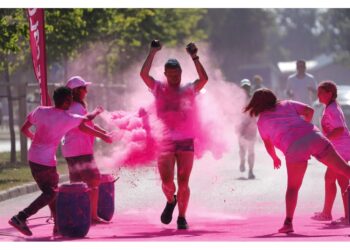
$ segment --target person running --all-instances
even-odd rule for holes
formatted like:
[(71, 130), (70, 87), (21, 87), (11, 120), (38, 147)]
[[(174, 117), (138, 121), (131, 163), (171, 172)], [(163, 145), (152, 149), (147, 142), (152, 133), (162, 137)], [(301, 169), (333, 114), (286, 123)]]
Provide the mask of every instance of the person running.
[[(248, 179), (255, 179), (255, 176), (253, 172), (255, 156), (254, 148), (257, 134), (256, 119), (244, 113), (241, 122), (238, 126), (238, 142), (239, 146), (240, 166), (240, 171), (244, 173), (245, 169), (246, 153), (247, 155), (247, 161), (249, 169), (248, 174)], [(247, 79), (241, 79), (241, 88), (243, 89), (245, 96), (245, 105), (248, 101), (251, 96), (251, 82)]]
[[(172, 220), (173, 210), (178, 202), (179, 215), (177, 221), (177, 229), (188, 229), (188, 224), (186, 220), (186, 212), (190, 196), (189, 181), (194, 159), (194, 133), (196, 125), (193, 120), (194, 106), (195, 95), (204, 87), (208, 80), (207, 74), (199, 60), (197, 53), (198, 49), (194, 43), (190, 43), (186, 49), (193, 61), (197, 71), (199, 78), (193, 82), (183, 85), (181, 83), (182, 70), (179, 62), (175, 59), (169, 59), (165, 64), (165, 70), (164, 74), (166, 78), (165, 82), (158, 81), (149, 75), (153, 60), (157, 52), (161, 50), (161, 44), (156, 40), (151, 42), (151, 47), (148, 55), (141, 69), (140, 75), (146, 85), (152, 92), (155, 97), (157, 116), (163, 121), (168, 133), (166, 140), (168, 145), (158, 157), (158, 167), (162, 183), (162, 189), (166, 197), (167, 201), (166, 205), (161, 215), (161, 222), (168, 225)], [(175, 196), (176, 188), (174, 181), (175, 163), (177, 163), (177, 175), (178, 191)]]
[(286, 91), (287, 97), (293, 100), (301, 102), (311, 106), (316, 98), (317, 87), (317, 83), (313, 75), (306, 72), (306, 60), (296, 60), (296, 72), (288, 77), (286, 87)]
[(294, 231), (293, 226), (293, 219), (294, 213), (297, 203), (298, 193), (302, 183), (307, 166), (308, 159), (313, 156), (319, 161), (338, 174), (341, 174), (348, 178), (350, 177), (350, 167), (337, 152), (329, 140), (310, 122), (313, 116), (313, 109), (309, 106), (303, 103), (289, 100), (280, 101), (272, 91), (268, 89), (260, 89), (255, 91), (250, 101), (244, 110), (254, 117), (258, 117), (258, 130), (264, 143), (266, 150), (273, 160), (274, 169), (279, 169), (281, 165), (281, 161), (277, 155), (275, 150), (275, 146), (284, 153), (286, 161), (288, 181), (285, 199), (286, 205), (286, 217), (283, 225), (278, 231), (281, 233), (290, 233)]
[[(42, 192), (31, 204), (9, 220), (9, 224), (27, 236), (31, 236), (32, 233), (26, 222), (29, 217), (35, 214), (42, 208), (49, 205), (54, 221), (53, 235), (58, 234), (56, 223), (56, 199), (59, 177), (56, 168), (56, 151), (62, 137), (71, 129), (77, 127), (83, 131), (98, 136), (105, 141), (109, 143), (112, 141), (110, 136), (103, 134), (88, 127), (85, 122), (95, 117), (97, 113), (92, 113), (85, 117), (71, 114), (67, 112), (72, 102), (72, 94), (70, 89), (65, 87), (59, 87), (54, 92), (53, 97), (55, 106), (46, 107), (40, 106), (28, 115), (20, 131), (32, 141), (28, 154), (29, 165), (34, 179)], [(35, 134), (29, 129), (33, 126), (36, 127)]]
[[(67, 162), (69, 171), (69, 177), (71, 182), (77, 182), (81, 181), (86, 183), (90, 189), (89, 193), (91, 206), (91, 218), (93, 223), (108, 223), (98, 216), (98, 196), (99, 192), (98, 188), (100, 183), (100, 172), (94, 159), (94, 136), (83, 132), (78, 128), (72, 128), (64, 137), (62, 145), (62, 153)], [(84, 116), (88, 113), (86, 100), (87, 92), (87, 88), (91, 83), (85, 81), (81, 76), (73, 76), (67, 81), (66, 86), (72, 90), (73, 98), (73, 102), (68, 111), (73, 114), (76, 114)], [(99, 126), (91, 121), (87, 121), (86, 124), (103, 134), (107, 134), (107, 132)], [(98, 113), (102, 112), (102, 108), (98, 108)]]
[[(335, 83), (331, 81), (322, 81), (318, 87), (318, 96), (319, 102), (325, 105), (325, 108), (322, 113), (321, 124), (323, 134), (330, 140), (337, 151), (347, 163), (350, 159), (350, 135), (346, 123), (344, 115), (340, 106), (337, 102), (337, 87)], [(311, 219), (322, 221), (332, 220), (332, 209), (336, 194), (337, 191), (336, 182), (340, 185), (341, 192), (344, 210), (344, 216), (332, 222), (334, 224), (349, 225), (347, 186), (349, 186), (349, 179), (342, 175), (337, 173), (330, 168), (327, 168), (325, 175), (325, 195), (324, 206), (322, 212), (317, 212)]]

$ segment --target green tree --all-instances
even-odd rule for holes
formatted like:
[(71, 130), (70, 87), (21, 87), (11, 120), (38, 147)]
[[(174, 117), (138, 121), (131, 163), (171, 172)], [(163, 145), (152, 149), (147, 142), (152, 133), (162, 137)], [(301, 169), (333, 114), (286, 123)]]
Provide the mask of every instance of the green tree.
[(24, 11), (21, 9), (0, 9), (0, 34), (1, 32), (0, 41), (0, 70), (3, 74), (3, 79), (5, 80), (6, 88), (6, 94), (8, 103), (9, 125), (11, 144), (11, 161), (12, 163), (16, 162), (16, 154), (14, 114), (12, 99), (12, 92), (10, 82), (11, 75), (23, 62), (25, 58), (26, 52), (28, 52), (28, 46), (26, 46), (28, 35), (28, 23)]
[(280, 58), (283, 60), (296, 60), (300, 58), (309, 59), (324, 52), (324, 48), (321, 42), (321, 35), (322, 27), (320, 21), (320, 17), (325, 10), (319, 9), (307, 9), (279, 9), (275, 10), (276, 18), (280, 33), (279, 41), (280, 45), (285, 50), (284, 58)]
[(192, 39), (197, 40), (202, 39), (206, 37), (203, 29), (198, 29), (198, 24), (207, 10), (202, 9), (90, 9), (84, 11), (84, 19), (87, 23), (87, 31), (91, 46), (94, 46), (96, 42), (102, 42), (105, 46), (105, 53), (95, 60), (98, 65), (103, 65), (103, 75), (113, 82), (119, 82), (113, 79), (115, 71), (121, 72), (133, 62), (139, 59), (149, 45), (150, 41), (154, 39), (158, 39), (169, 46), (175, 46), (179, 44), (184, 44)]
[(75, 57), (84, 43), (87, 36), (86, 20), (83, 19), (84, 9), (46, 9), (45, 14), (46, 47), (47, 59), (49, 66), (55, 62), (61, 63), (64, 70), (63, 80), (67, 80), (67, 62)]
[(246, 64), (259, 62), (259, 57), (266, 49), (266, 39), (269, 29), (274, 23), (274, 17), (272, 13), (266, 10), (260, 9), (209, 9), (206, 17), (202, 25), (208, 28), (209, 35), (208, 39), (212, 50), (218, 59), (218, 62), (228, 80), (237, 80), (238, 72), (237, 70), (239, 66)]
[(322, 43), (323, 47), (330, 51), (336, 52), (338, 55), (338, 59), (350, 65), (350, 43), (349, 39), (350, 35), (350, 9), (330, 9), (322, 15), (322, 22), (321, 20), (322, 28)]
[(109, 81), (114, 82), (119, 82), (112, 78), (116, 71), (121, 72), (133, 62), (139, 58), (144, 49), (152, 39), (159, 39), (163, 42), (171, 46), (184, 43), (191, 39), (198, 39), (205, 38), (204, 32), (197, 27), (199, 21), (207, 10), (199, 9), (49, 9), (45, 11), (46, 17), (46, 27), (47, 55), (49, 64), (58, 63), (63, 64), (65, 71), (63, 78), (67, 79), (67, 62), (73, 59), (85, 50), (93, 50), (96, 45), (100, 44), (103, 49), (102, 53), (96, 57), (95, 63), (87, 65), (85, 69), (87, 71), (98, 73), (102, 76), (106, 76)]

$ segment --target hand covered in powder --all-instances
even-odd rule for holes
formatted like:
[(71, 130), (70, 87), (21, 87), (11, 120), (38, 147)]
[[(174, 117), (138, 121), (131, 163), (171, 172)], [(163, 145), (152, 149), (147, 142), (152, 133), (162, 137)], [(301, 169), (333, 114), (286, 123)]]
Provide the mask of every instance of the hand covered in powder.
[(277, 156), (275, 157), (277, 158), (273, 159), (274, 165), (274, 169), (279, 169), (281, 165), (281, 161)]
[(100, 138), (107, 143), (111, 144), (113, 141), (112, 135), (111, 137), (109, 134), (102, 134), (104, 135)]
[(93, 113), (97, 113), (95, 114), (97, 115), (103, 112), (104, 110), (102, 106), (98, 106), (94, 109)]

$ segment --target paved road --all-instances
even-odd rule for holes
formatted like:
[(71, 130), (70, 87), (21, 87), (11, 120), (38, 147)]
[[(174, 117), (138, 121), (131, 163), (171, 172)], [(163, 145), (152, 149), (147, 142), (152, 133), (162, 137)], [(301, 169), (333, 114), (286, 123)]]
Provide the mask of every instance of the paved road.
[[(135, 170), (124, 169), (119, 174), (120, 178), (116, 183), (116, 210), (111, 224), (92, 226), (86, 238), (80, 239), (51, 238), (52, 225), (45, 222), (49, 212), (46, 208), (33, 217), (29, 222), (34, 235), (26, 238), (7, 225), (8, 218), (31, 201), (38, 193), (31, 194), (0, 202), (0, 241), (101, 241), (124, 242), (150, 241), (154, 242), (173, 241), (226, 241), (230, 242), (271, 241), (349, 241), (350, 228), (335, 228), (324, 222), (312, 221), (309, 217), (316, 211), (320, 211), (323, 201), (323, 178), (325, 167), (311, 159), (300, 194), (294, 224), (295, 233), (287, 236), (276, 232), (283, 222), (284, 214), (284, 196), (286, 184), (286, 170), (284, 165), (280, 170), (274, 170), (271, 161), (265, 152), (262, 144), (258, 143), (256, 150), (257, 157), (255, 172), (257, 180), (246, 180), (247, 173), (241, 174), (238, 169), (238, 155), (236, 151), (219, 160), (212, 159), (209, 155), (195, 163), (191, 179), (191, 196), (187, 218), (191, 228), (187, 232), (176, 231), (176, 224), (177, 210), (172, 223), (168, 225), (161, 225), (159, 217), (165, 203), (161, 190), (158, 174), (154, 168), (146, 168)], [(338, 195), (334, 207), (333, 217), (337, 218), (341, 216), (342, 212), (340, 197)]]

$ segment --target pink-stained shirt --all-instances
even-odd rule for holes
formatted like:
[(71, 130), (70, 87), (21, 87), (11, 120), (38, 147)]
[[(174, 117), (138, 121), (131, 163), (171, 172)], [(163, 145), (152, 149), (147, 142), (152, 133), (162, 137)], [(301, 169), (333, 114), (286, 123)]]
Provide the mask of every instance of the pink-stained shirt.
[[(93, 154), (94, 150), (94, 136), (88, 134), (83, 132), (78, 128), (73, 128), (65, 135), (62, 144), (62, 153), (64, 157), (73, 157), (83, 155)], [(79, 115), (83, 116), (87, 114), (87, 110), (82, 104), (77, 102), (73, 102), (68, 111), (70, 113)], [(87, 121), (85, 124), (91, 127), (95, 126), (92, 121)]]
[(323, 111), (321, 121), (322, 132), (327, 136), (330, 132), (337, 128), (344, 128), (343, 133), (338, 137), (334, 138), (330, 138), (330, 140), (339, 154), (348, 162), (350, 159), (350, 136), (349, 131), (347, 127), (344, 115), (340, 107), (337, 102), (333, 102), (327, 105)]
[(313, 124), (306, 121), (299, 115), (305, 107), (305, 104), (298, 102), (289, 100), (285, 100), (277, 103), (276, 107), (274, 109), (262, 112), (259, 116), (257, 124), (259, 132), (262, 138), (269, 140), (279, 149), (285, 154), (287, 150), (292, 143), (296, 141), (300, 138), (314, 131), (320, 131)]
[(172, 140), (181, 140), (185, 139), (194, 138), (195, 134), (195, 126), (196, 114), (195, 99), (196, 93), (193, 84), (190, 83), (180, 87), (178, 89), (174, 89), (168, 86), (168, 84), (155, 81), (155, 85), (152, 91), (153, 95), (154, 94), (156, 101), (157, 116), (163, 121), (169, 133), (169, 138)]
[(48, 107), (40, 106), (28, 115), (27, 120), (35, 126), (35, 132), (33, 140), (29, 149), (29, 161), (39, 164), (52, 167), (56, 166), (56, 151), (62, 137), (70, 130), (75, 127), (79, 126), (83, 119), (83, 117), (78, 115), (73, 115), (64, 110), (53, 107)]

